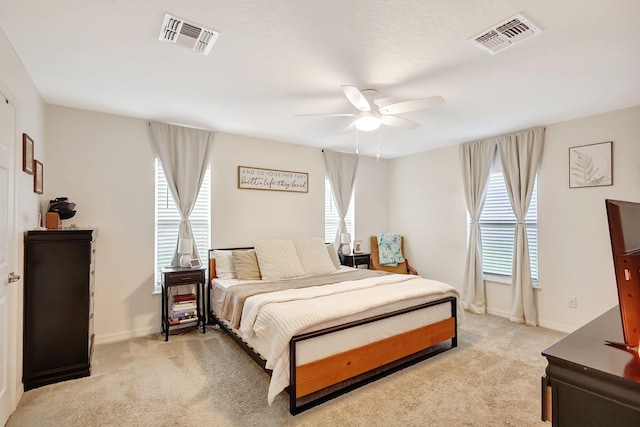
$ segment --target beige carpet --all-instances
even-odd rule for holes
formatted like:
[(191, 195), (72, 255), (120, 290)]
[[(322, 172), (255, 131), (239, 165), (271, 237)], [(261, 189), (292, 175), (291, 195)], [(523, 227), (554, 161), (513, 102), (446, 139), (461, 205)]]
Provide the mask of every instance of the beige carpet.
[(282, 393), (271, 407), (266, 401), (269, 377), (218, 328), (209, 328), (206, 334), (192, 331), (182, 336), (171, 336), (168, 344), (158, 335), (96, 346), (91, 377), (42, 387), (25, 393), (16, 411), (8, 421), (8, 426), (368, 426), (551, 426), (540, 421), (540, 379), (547, 361), (540, 355), (541, 351), (565, 335), (558, 332), (511, 323), (505, 319), (488, 315), (480, 316), (467, 313), (459, 331), (459, 347), (351, 392), (294, 417), (288, 413), (288, 395)]

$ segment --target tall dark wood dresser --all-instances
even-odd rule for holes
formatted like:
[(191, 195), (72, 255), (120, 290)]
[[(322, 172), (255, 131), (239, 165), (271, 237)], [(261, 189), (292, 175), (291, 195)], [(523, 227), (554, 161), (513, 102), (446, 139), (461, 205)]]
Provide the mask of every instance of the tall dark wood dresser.
[(66, 380), (89, 376), (91, 369), (91, 358), (93, 343), (93, 306), (95, 250), (95, 230), (44, 230), (40, 231), (28, 231), (25, 236), (25, 260), (23, 382), (25, 391), (45, 385)]

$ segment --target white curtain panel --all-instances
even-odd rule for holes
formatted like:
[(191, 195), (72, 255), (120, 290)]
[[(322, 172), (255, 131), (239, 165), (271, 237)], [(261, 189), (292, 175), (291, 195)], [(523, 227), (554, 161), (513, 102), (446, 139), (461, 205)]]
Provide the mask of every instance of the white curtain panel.
[(213, 132), (162, 123), (152, 122), (149, 125), (151, 137), (151, 146), (155, 156), (159, 158), (165, 174), (168, 185), (181, 217), (175, 255), (172, 262), (173, 266), (180, 266), (178, 250), (178, 245), (181, 239), (189, 239), (193, 242), (191, 259), (200, 259), (189, 219), (195, 203), (209, 162), (213, 141)]
[(486, 312), (486, 304), (483, 272), (481, 231), (478, 222), (484, 205), (489, 177), (495, 155), (496, 145), (496, 139), (491, 139), (462, 144), (460, 148), (463, 176), (463, 182), (467, 207), (471, 222), (467, 252), (467, 258), (462, 293), (462, 302), (465, 309), (477, 314), (482, 314)]
[(531, 274), (528, 241), (526, 230), (525, 218), (530, 205), (535, 179), (542, 156), (545, 128), (535, 128), (500, 137), (498, 143), (498, 151), (502, 163), (505, 182), (513, 210), (518, 222), (516, 226), (514, 244), (512, 275), (512, 305), (510, 317), (511, 322), (524, 323), (536, 326), (538, 322), (534, 299)]
[(326, 168), (329, 179), (333, 192), (334, 201), (340, 217), (340, 226), (337, 231), (334, 244), (337, 248), (340, 242), (340, 237), (342, 233), (347, 233), (345, 218), (347, 212), (350, 204), (354, 186), (359, 156), (355, 154), (341, 153), (328, 150), (323, 150)]

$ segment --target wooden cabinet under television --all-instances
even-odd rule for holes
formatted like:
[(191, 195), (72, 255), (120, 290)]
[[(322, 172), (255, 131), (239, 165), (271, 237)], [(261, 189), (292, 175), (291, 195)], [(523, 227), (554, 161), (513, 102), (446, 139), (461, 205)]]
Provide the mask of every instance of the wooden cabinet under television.
[(40, 231), (28, 231), (25, 236), (25, 259), (23, 381), (25, 391), (49, 384), (90, 375), (93, 338), (94, 255), (95, 230), (44, 230)]

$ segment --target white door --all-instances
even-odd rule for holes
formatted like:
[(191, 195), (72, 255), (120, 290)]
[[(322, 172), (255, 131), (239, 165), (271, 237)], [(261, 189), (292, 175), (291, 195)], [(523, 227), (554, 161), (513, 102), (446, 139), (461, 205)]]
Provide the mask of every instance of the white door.
[(12, 257), (15, 247), (15, 229), (13, 221), (14, 201), (14, 170), (15, 163), (14, 150), (16, 145), (15, 122), (15, 108), (0, 91), (0, 425), (4, 425), (12, 411), (14, 403), (16, 388), (17, 321), (17, 312), (16, 283), (12, 284), (13, 279), (9, 279), (15, 261)]

